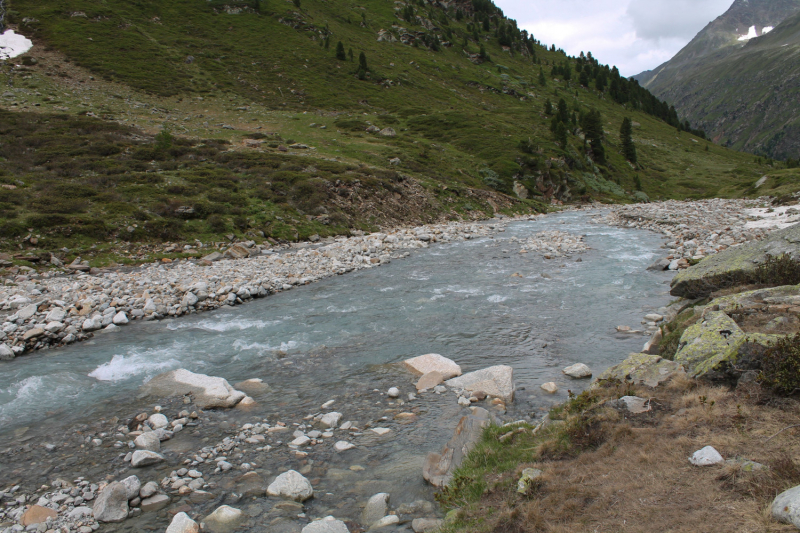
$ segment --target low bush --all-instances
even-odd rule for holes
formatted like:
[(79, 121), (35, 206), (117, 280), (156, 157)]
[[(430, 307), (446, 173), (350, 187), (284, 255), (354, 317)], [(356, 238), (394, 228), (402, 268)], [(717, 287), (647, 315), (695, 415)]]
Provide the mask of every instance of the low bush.
[(763, 354), (762, 361), (762, 368), (758, 381), (780, 394), (792, 394), (800, 390), (800, 333), (793, 336), (788, 336), (778, 341)]

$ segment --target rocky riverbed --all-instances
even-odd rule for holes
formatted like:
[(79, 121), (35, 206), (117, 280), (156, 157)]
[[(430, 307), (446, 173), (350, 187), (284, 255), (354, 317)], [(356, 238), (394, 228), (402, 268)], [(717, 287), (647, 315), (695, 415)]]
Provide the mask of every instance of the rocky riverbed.
[(654, 268), (675, 270), (688, 268), (691, 261), (696, 261), (729, 248), (755, 240), (760, 240), (777, 227), (783, 227), (784, 220), (792, 220), (793, 212), (786, 208), (777, 208), (779, 216), (775, 215), (776, 210), (770, 206), (768, 197), (754, 200), (737, 200), (715, 199), (692, 201), (672, 201), (611, 207), (608, 214), (598, 217), (598, 223), (651, 230), (664, 234), (670, 241), (664, 246), (668, 251), (659, 263), (654, 264)]
[[(279, 252), (252, 242), (237, 243), (224, 252), (215, 252), (202, 259), (152, 263), (134, 269), (104, 270), (90, 269), (78, 259), (67, 267), (39, 274), (34, 272), (8, 279), (0, 289), (0, 361), (37, 350), (69, 344), (89, 338), (99, 331), (112, 331), (135, 320), (152, 320), (211, 310), (226, 306), (232, 306), (332, 276), (378, 266), (407, 256), (415, 249), (426, 248), (435, 243), (450, 243), (488, 236), (504, 230), (510, 218), (498, 218), (485, 223), (451, 223), (334, 239), (296, 245)], [(567, 233), (554, 243), (551, 235), (542, 235), (529, 240), (523, 245), (532, 250), (579, 251)]]

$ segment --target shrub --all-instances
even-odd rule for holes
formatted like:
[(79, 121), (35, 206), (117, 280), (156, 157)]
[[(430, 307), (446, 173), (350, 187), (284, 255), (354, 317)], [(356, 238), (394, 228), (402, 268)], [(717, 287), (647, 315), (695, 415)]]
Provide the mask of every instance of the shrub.
[(763, 354), (762, 361), (762, 368), (759, 378), (759, 382), (780, 394), (792, 394), (800, 389), (800, 333), (793, 336), (788, 336), (778, 341)]
[(767, 254), (765, 262), (758, 266), (753, 276), (753, 282), (760, 284), (773, 286), (792, 285), (800, 284), (800, 262), (793, 259), (791, 255), (787, 254), (776, 257)]
[(228, 222), (222, 216), (218, 215), (213, 215), (207, 218), (207, 223), (211, 232), (216, 233), (225, 233), (228, 229)]

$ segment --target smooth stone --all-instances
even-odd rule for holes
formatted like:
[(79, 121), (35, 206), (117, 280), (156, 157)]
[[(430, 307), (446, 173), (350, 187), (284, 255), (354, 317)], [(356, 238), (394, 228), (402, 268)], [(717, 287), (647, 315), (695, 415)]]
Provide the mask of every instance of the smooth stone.
[(123, 484), (119, 482), (112, 482), (103, 489), (97, 496), (93, 505), (93, 515), (95, 519), (101, 522), (123, 522), (128, 516), (129, 509), (128, 502), (128, 488)]
[(506, 402), (513, 402), (514, 395), (513, 368), (505, 365), (499, 365), (468, 373), (456, 378), (448, 380), (445, 383), (448, 387), (466, 390), (472, 392), (482, 391), (489, 396), (501, 398)]
[(391, 387), (387, 392), (387, 396), (391, 398), (398, 398), (400, 395), (400, 390), (396, 387)]
[(165, 459), (161, 454), (147, 450), (136, 450), (132, 456), (131, 463), (134, 468), (149, 466), (155, 464), (166, 461)]
[(200, 533), (200, 526), (194, 521), (184, 512), (180, 512), (175, 515), (165, 533)]
[(337, 452), (341, 452), (349, 450), (355, 448), (355, 445), (345, 441), (339, 441), (334, 444), (334, 448)]
[(404, 361), (404, 365), (413, 372), (419, 375), (423, 375), (435, 371), (440, 372), (445, 380), (462, 375), (461, 367), (451, 360), (438, 354), (426, 354), (413, 358)]
[(339, 423), (342, 418), (342, 414), (338, 412), (328, 412), (321, 417), (320, 422), (323, 426), (330, 427), (336, 427)]
[(133, 475), (124, 479), (120, 482), (126, 487), (127, 493), (127, 499), (130, 500), (137, 497), (139, 493), (141, 487), (141, 483), (138, 477)]
[(771, 506), (771, 511), (773, 518), (779, 522), (784, 523), (791, 524), (800, 529), (800, 486), (796, 486), (781, 493), (775, 498)]
[(161, 446), (159, 437), (153, 432), (148, 432), (142, 434), (138, 436), (134, 439), (134, 443), (137, 448), (144, 450), (156, 452), (160, 451)]
[(688, 459), (690, 463), (696, 466), (710, 466), (724, 462), (723, 458), (716, 449), (710, 446), (707, 446), (697, 451)]
[(541, 385), (541, 389), (550, 394), (555, 394), (558, 390), (558, 388), (555, 382), (548, 382)]
[(361, 515), (361, 524), (368, 528), (376, 522), (386, 516), (388, 511), (388, 505), (390, 497), (390, 493), (379, 493), (370, 497)]
[(158, 493), (159, 487), (157, 483), (153, 481), (151, 481), (142, 486), (140, 490), (139, 495), (143, 500), (148, 498)]
[(226, 533), (236, 528), (241, 523), (244, 518), (243, 511), (226, 505), (222, 505), (205, 518), (202, 521), (204, 531), (208, 530), (214, 533)]
[(421, 391), (423, 390), (430, 389), (439, 385), (445, 380), (445, 375), (438, 371), (432, 371), (427, 373), (420, 377), (416, 384), (417, 391)]
[(162, 509), (166, 507), (171, 501), (170, 497), (164, 494), (158, 494), (142, 500), (140, 507), (144, 512), (154, 512)]
[(331, 516), (312, 522), (304, 527), (300, 533), (349, 533), (349, 530), (344, 522), (337, 520)]
[(112, 320), (112, 323), (118, 326), (128, 324), (129, 320), (126, 314), (126, 313), (121, 311), (114, 316)]
[(310, 482), (301, 474), (294, 470), (290, 470), (279, 475), (267, 489), (267, 495), (285, 498), (301, 502), (313, 497), (313, 488)]
[(378, 529), (399, 523), (400, 521), (399, 517), (395, 515), (387, 515), (380, 519), (371, 526), (368, 530), (374, 530)]
[(169, 421), (165, 415), (158, 413), (152, 415), (148, 418), (148, 422), (152, 429), (160, 429), (165, 428), (169, 425)]
[(371, 431), (379, 436), (382, 436), (388, 434), (391, 430), (388, 428), (377, 427), (379, 428), (371, 428), (370, 431)]
[(562, 370), (564, 374), (575, 379), (584, 379), (592, 377), (592, 372), (590, 368), (586, 365), (582, 363), (578, 363), (567, 367)]

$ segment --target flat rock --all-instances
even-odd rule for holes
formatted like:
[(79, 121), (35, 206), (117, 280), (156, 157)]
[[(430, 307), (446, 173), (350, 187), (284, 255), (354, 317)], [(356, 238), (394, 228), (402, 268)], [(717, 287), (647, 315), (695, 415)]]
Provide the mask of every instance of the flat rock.
[(410, 370), (418, 375), (424, 375), (435, 371), (441, 373), (444, 380), (450, 379), (462, 375), (461, 367), (451, 360), (438, 354), (426, 354), (403, 361), (404, 365)]
[(697, 451), (688, 459), (690, 463), (696, 466), (709, 466), (725, 462), (723, 458), (716, 449), (710, 446), (707, 446)]
[(795, 259), (800, 258), (800, 223), (783, 229), (771, 232), (762, 240), (748, 242), (739, 246), (731, 247), (719, 253), (707, 257), (699, 263), (678, 273), (671, 282), (671, 294), (689, 299), (704, 297), (711, 293), (727, 286), (733, 281), (751, 276), (759, 265), (765, 261), (767, 255), (778, 257), (786, 253)]
[(331, 516), (312, 522), (304, 527), (301, 533), (349, 533), (349, 530), (344, 522), (337, 520)]
[(164, 494), (156, 494), (148, 498), (145, 499), (144, 498), (140, 504), (140, 508), (145, 512), (154, 512), (162, 509), (166, 507), (171, 501), (170, 497)]
[(46, 522), (48, 518), (55, 519), (58, 517), (58, 513), (54, 510), (38, 505), (32, 505), (29, 509), (25, 511), (20, 520), (21, 525), (25, 527)]
[(443, 525), (444, 521), (440, 519), (420, 518), (415, 518), (412, 522), (412, 528), (415, 533), (428, 533), (433, 531), (439, 528)]
[(445, 383), (448, 387), (474, 392), (482, 391), (489, 396), (500, 398), (507, 402), (513, 401), (514, 395), (513, 368), (509, 366), (499, 365), (468, 373), (456, 378), (447, 380)]
[(367, 528), (371, 526), (380, 519), (387, 515), (388, 509), (388, 505), (390, 497), (390, 493), (379, 493), (370, 497), (361, 515), (361, 524)]
[(442, 487), (448, 484), (452, 478), (454, 472), (461, 464), (466, 456), (482, 438), (483, 430), (491, 424), (491, 416), (487, 410), (479, 407), (473, 407), (471, 413), (461, 418), (451, 438), (440, 453), (429, 453), (423, 468), (423, 478), (436, 487)]
[(567, 367), (562, 370), (563, 373), (568, 376), (575, 379), (584, 379), (592, 377), (592, 372), (590, 368), (586, 365), (582, 363), (578, 363)]
[(445, 379), (445, 375), (438, 371), (431, 371), (421, 376), (416, 385), (417, 390), (420, 391), (432, 388), (442, 383)]
[(267, 489), (267, 495), (285, 498), (301, 502), (313, 497), (313, 488), (308, 480), (301, 474), (294, 470), (290, 470), (279, 475)]
[(200, 526), (194, 521), (184, 512), (178, 512), (173, 518), (165, 533), (200, 533)]
[(128, 490), (126, 486), (118, 482), (112, 482), (103, 489), (97, 496), (92, 507), (94, 518), (101, 522), (123, 522), (128, 516), (129, 509), (128, 504)]
[(781, 493), (775, 498), (771, 506), (771, 513), (774, 519), (782, 523), (791, 524), (800, 529), (800, 486), (796, 486)]
[(149, 466), (159, 463), (164, 462), (165, 458), (161, 454), (147, 450), (137, 450), (132, 453), (131, 463), (134, 468)]
[(608, 369), (599, 376), (596, 381), (617, 380), (654, 388), (661, 384), (666, 382), (677, 376), (682, 376), (686, 374), (682, 366), (678, 363), (661, 358), (660, 356), (640, 353), (641, 354), (630, 354), (623, 362)]
[(192, 394), (195, 402), (201, 409), (216, 408), (226, 408), (233, 407), (245, 397), (244, 393), (236, 390), (223, 378), (194, 373), (184, 369), (178, 369), (158, 375), (145, 384), (142, 389), (144, 393), (160, 397), (179, 396)]
[(338, 452), (342, 452), (355, 448), (355, 445), (346, 441), (339, 441), (334, 444), (334, 449)]

